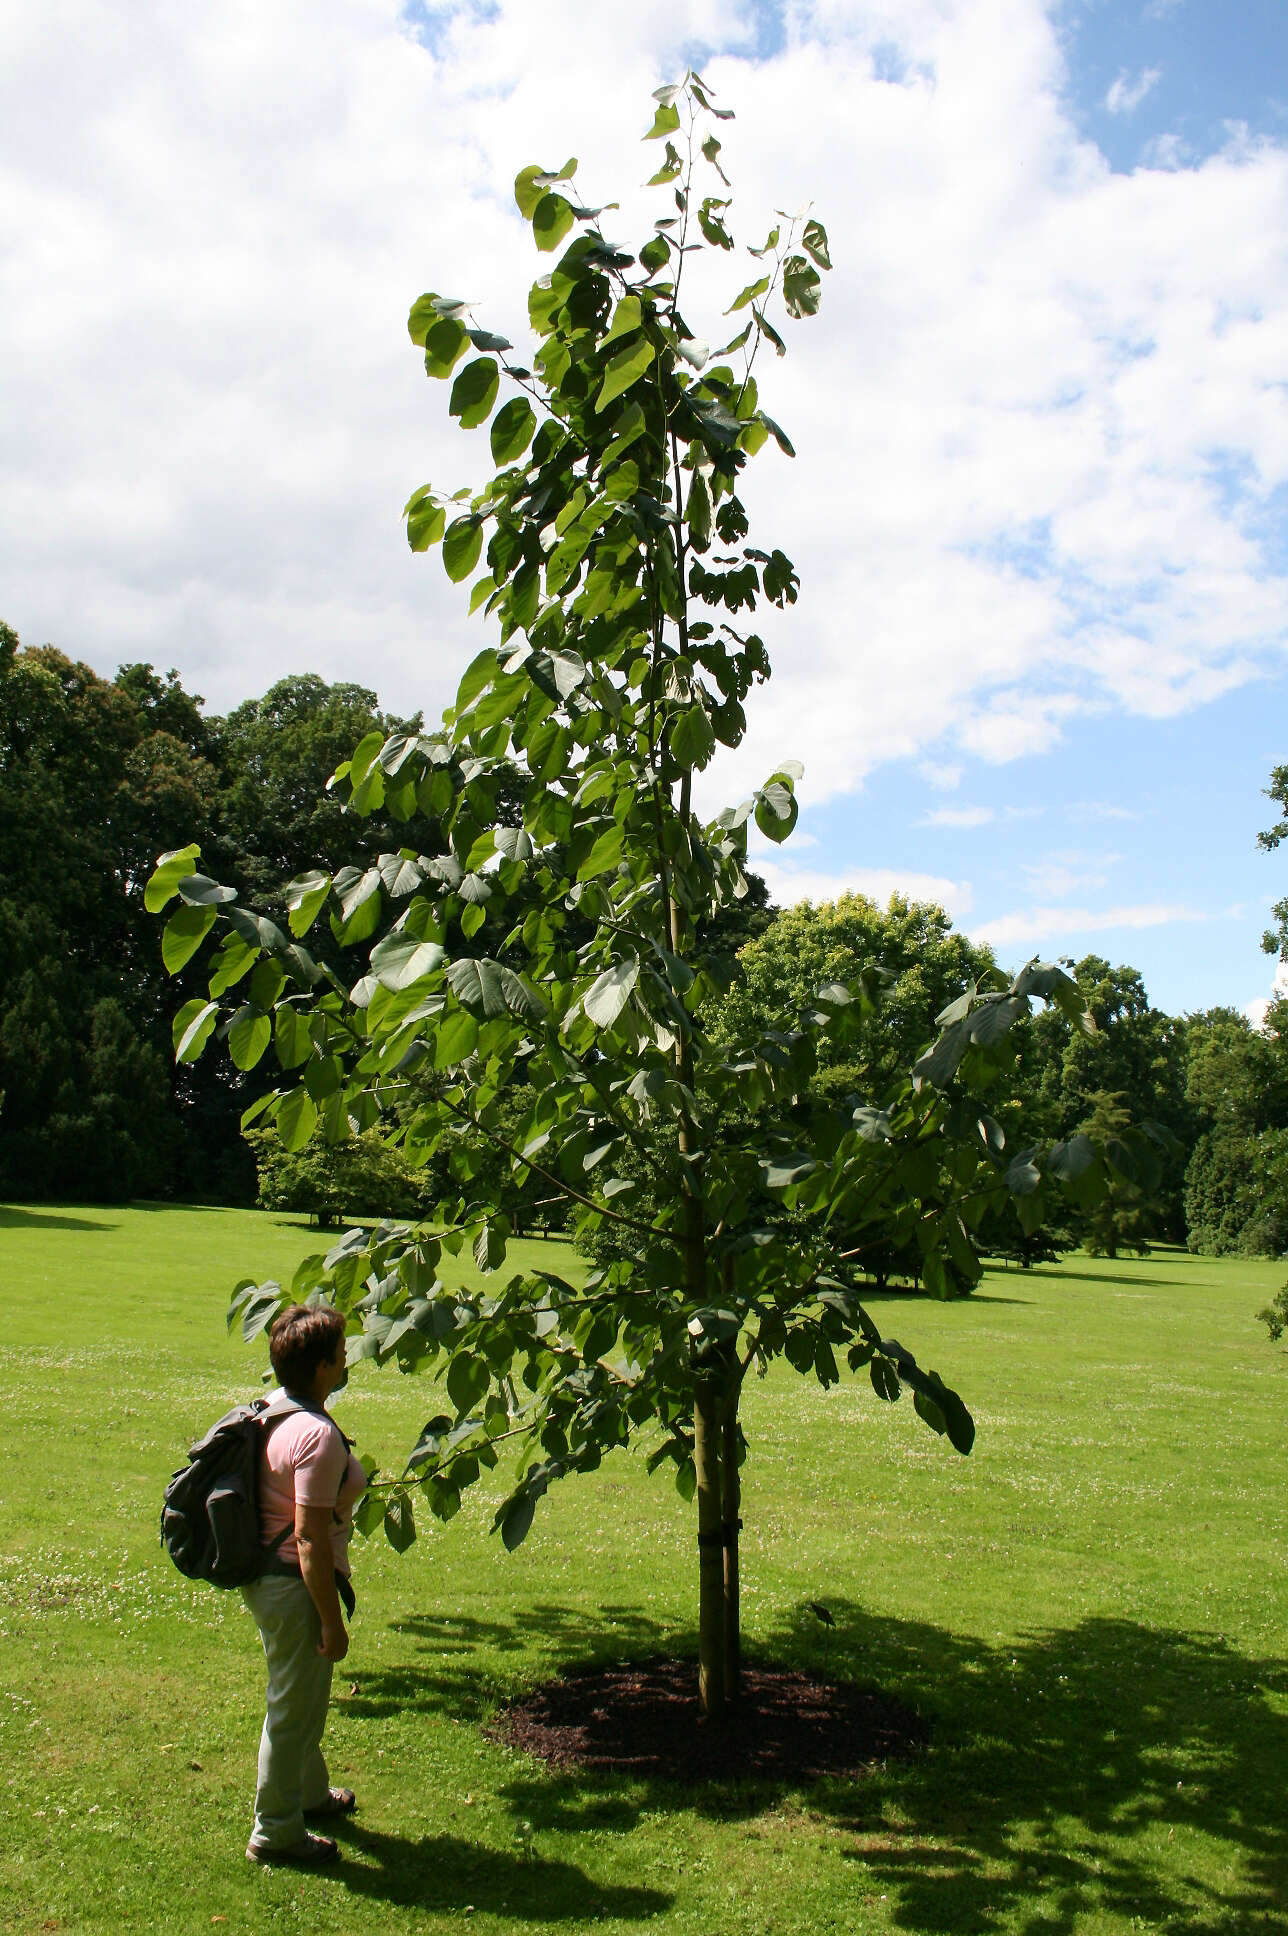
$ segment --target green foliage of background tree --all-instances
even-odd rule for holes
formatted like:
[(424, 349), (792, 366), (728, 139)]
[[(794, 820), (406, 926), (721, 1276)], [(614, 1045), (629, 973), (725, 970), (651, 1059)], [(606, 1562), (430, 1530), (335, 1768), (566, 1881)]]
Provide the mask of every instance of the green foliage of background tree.
[[(705, 1018), (715, 1037), (733, 1043), (768, 1032), (810, 1011), (819, 988), (834, 984), (866, 987), (870, 1003), (844, 1051), (826, 1035), (818, 1037), (811, 1093), (834, 1106), (892, 1102), (918, 1056), (934, 1038), (938, 1013), (969, 989), (997, 973), (992, 951), (953, 931), (950, 916), (936, 905), (911, 902), (896, 892), (885, 909), (863, 895), (847, 894), (821, 906), (801, 903), (778, 912), (768, 926), (744, 946), (732, 987), (712, 999)], [(855, 1274), (880, 1291), (893, 1279), (916, 1283), (921, 1271), (922, 1249), (911, 1232), (903, 1245), (885, 1228), (853, 1247)], [(631, 1233), (605, 1223), (591, 1234), (586, 1248), (602, 1263), (630, 1254)], [(623, 1167), (636, 1185), (635, 1207), (654, 1204), (649, 1165), (627, 1152)], [(749, 1124), (735, 1099), (718, 1133), (746, 1134)], [(1019, 1243), (1026, 1241), (1013, 1216), (1007, 1221)], [(844, 1246), (845, 1233), (838, 1228), (831, 1235)]]
[[(798, 767), (784, 762), (749, 799), (704, 824), (693, 811), (694, 775), (744, 736), (744, 702), (769, 665), (746, 613), (796, 600), (796, 572), (771, 539), (753, 542), (739, 488), (745, 465), (771, 442), (790, 456), (789, 437), (761, 408), (756, 366), (787, 348), (779, 326), (814, 314), (830, 259), (823, 226), (807, 214), (775, 222), (728, 307), (733, 337), (712, 353), (682, 308), (694, 251), (732, 252), (716, 107), (699, 76), (659, 92), (653, 129), (668, 208), (637, 253), (608, 241), (571, 186), (576, 164), (520, 171), (515, 197), (551, 267), (528, 298), (536, 350), (527, 363), (455, 299), (429, 292), (412, 306), (409, 331), (463, 429), (486, 432), (495, 472), (478, 491), (416, 490), (405, 509), (412, 549), (439, 547), (446, 572), (496, 629), (464, 675), (441, 732), (371, 733), (337, 771), (332, 787), (356, 815), (433, 816), (450, 851), (388, 850), (364, 869), (308, 869), (288, 893), (290, 933), (196, 869), (196, 845), (163, 857), (147, 891), (155, 912), (177, 899), (162, 945), (176, 970), (217, 939), (208, 988), (174, 1018), (176, 1055), (194, 1061), (217, 1036), (244, 1070), (273, 1053), (284, 1078), (253, 1114), (296, 1150), (321, 1126), (337, 1142), (383, 1125), (413, 1164), (445, 1156), (464, 1202), (442, 1206), (442, 1229), (360, 1228), (301, 1266), (290, 1287), (241, 1285), (230, 1314), (253, 1336), (289, 1296), (327, 1297), (350, 1317), (351, 1354), (442, 1377), (448, 1408), (429, 1417), (400, 1477), (373, 1486), (365, 1510), (401, 1549), (415, 1536), (413, 1494), (445, 1519), (505, 1451), (519, 1461), (495, 1522), (507, 1547), (521, 1542), (549, 1485), (643, 1436), (697, 1510), (700, 1698), (710, 1712), (738, 1689), (741, 1382), (778, 1358), (829, 1386), (845, 1358), (888, 1401), (908, 1386), (921, 1419), (965, 1453), (974, 1435), (966, 1405), (864, 1311), (851, 1262), (830, 1232), (892, 1229), (919, 1245), (925, 1284), (945, 1297), (980, 1276), (974, 1222), (1010, 1196), (1035, 1226), (1055, 1180), (1087, 1194), (1103, 1184), (1104, 1161), (1085, 1137), (1012, 1154), (982, 1099), (1005, 1056), (1005, 1037), (1039, 996), (1081, 1016), (1079, 992), (1060, 971), (1031, 965), (1010, 987), (994, 976), (940, 1013), (940, 1037), (882, 1107), (815, 1093), (820, 1051), (844, 1062), (874, 1022), (872, 991), (827, 984), (788, 1022), (713, 1032), (708, 1005), (738, 977), (717, 918), (744, 895), (747, 823), (780, 842), (795, 825)], [(551, 1270), (505, 1274), (509, 1221), (471, 1154), (482, 1140), (567, 1203), (574, 1235), (610, 1222), (632, 1233), (634, 1250), (575, 1289)], [(467, 1241), (496, 1289), (468, 1298), (439, 1282), (439, 1257)], [(304, 944), (325, 910), (338, 943), (365, 950), (367, 968), (352, 985)], [(657, 1210), (637, 1209), (625, 1152), (652, 1167)], [(499, 814), (500, 788), (517, 761), (525, 779), (520, 826)], [(473, 952), (484, 923), (510, 919), (493, 952)], [(736, 1101), (745, 1132), (721, 1129)]]
[[(1169, 1241), (1184, 1242), (1183, 1166), (1198, 1129), (1186, 1096), (1185, 1023), (1153, 1007), (1139, 970), (1088, 954), (1070, 970), (1096, 1024), (1094, 1034), (1068, 1029), (1060, 1017), (1049, 1010), (1021, 1026), (1016, 1036), (1018, 1126), (1008, 1120), (1007, 1129), (1032, 1140), (1071, 1136), (1095, 1111), (1100, 1093), (1123, 1094), (1134, 1121), (1152, 1123), (1165, 1132), (1158, 1176), (1150, 1194), (1157, 1235)], [(1069, 1220), (1076, 1242), (1086, 1235), (1086, 1222), (1076, 1210)]]
[[(1273, 826), (1258, 834), (1258, 844), (1264, 851), (1275, 851), (1288, 836), (1288, 764), (1276, 766), (1272, 771), (1269, 786), (1264, 790), (1267, 796), (1281, 811), (1281, 817)], [(1262, 943), (1264, 952), (1279, 955), (1281, 959), (1288, 960), (1288, 896), (1274, 905), (1272, 913), (1276, 926), (1264, 933)]]
[(336, 1227), (343, 1219), (413, 1217), (432, 1207), (436, 1198), (427, 1197), (425, 1172), (412, 1170), (398, 1149), (373, 1131), (332, 1144), (316, 1131), (303, 1148), (289, 1152), (274, 1133), (252, 1129), (246, 1138), (256, 1154), (259, 1203), (266, 1209), (306, 1214), (324, 1229)]
[(1208, 1254), (1279, 1255), (1288, 1245), (1288, 1177), (1283, 1154), (1288, 1146), (1288, 1003), (1272, 1003), (1264, 1029), (1254, 1029), (1242, 1013), (1220, 1007), (1185, 1019), (1186, 1098), (1193, 1115), (1194, 1135), (1185, 1175), (1185, 1215), (1188, 1248)]
[(115, 1198), (139, 1189), (160, 1192), (174, 1181), (181, 1130), (167, 1065), (169, 990), (142, 907), (143, 884), (159, 843), (169, 845), (185, 828), (208, 834), (215, 783), (207, 728), (173, 674), (162, 680), (147, 667), (126, 667), (112, 683), (49, 647), (22, 649), (12, 628), (0, 625), (0, 1092), (0, 1188), (10, 1195)]
[[(1150, 1212), (1139, 1184), (1124, 1172), (1112, 1173), (1097, 1201), (1083, 1213), (1083, 1247), (1093, 1255), (1114, 1258), (1121, 1252), (1129, 1249), (1141, 1255), (1148, 1254), (1152, 1225)], [(1132, 1119), (1123, 1092), (1099, 1091), (1090, 1098), (1092, 1109), (1079, 1128), (1098, 1147), (1112, 1152), (1116, 1143), (1131, 1133)]]
[[(223, 770), (219, 822), (219, 844), (211, 857), (259, 904), (285, 907), (282, 898), (288, 882), (304, 868), (318, 864), (334, 871), (361, 858), (361, 848), (376, 852), (394, 837), (385, 821), (360, 826), (328, 784), (332, 773), (365, 737), (420, 731), (420, 715), (405, 721), (381, 711), (375, 692), (352, 682), (327, 683), (315, 674), (293, 675), (275, 683), (262, 698), (241, 703), (219, 725), (219, 752)], [(420, 845), (432, 844), (431, 826), (409, 828)]]

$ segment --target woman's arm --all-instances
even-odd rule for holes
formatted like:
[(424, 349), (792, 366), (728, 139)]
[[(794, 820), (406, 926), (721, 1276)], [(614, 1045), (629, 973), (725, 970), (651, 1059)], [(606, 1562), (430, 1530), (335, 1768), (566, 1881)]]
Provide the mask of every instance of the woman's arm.
[(345, 1657), (349, 1642), (343, 1619), (335, 1576), (334, 1556), (330, 1533), (333, 1514), (332, 1507), (296, 1504), (295, 1535), (303, 1579), (321, 1619), (322, 1633), (318, 1651), (326, 1660), (339, 1661)]

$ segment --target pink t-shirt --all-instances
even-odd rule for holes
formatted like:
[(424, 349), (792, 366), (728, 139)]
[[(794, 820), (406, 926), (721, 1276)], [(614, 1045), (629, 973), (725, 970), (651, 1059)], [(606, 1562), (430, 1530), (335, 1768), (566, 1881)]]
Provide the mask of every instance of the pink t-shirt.
[(368, 1483), (362, 1465), (347, 1450), (338, 1429), (331, 1420), (313, 1412), (294, 1412), (272, 1425), (260, 1457), (259, 1477), (261, 1538), (265, 1546), (289, 1528), (275, 1556), (291, 1565), (300, 1564), (294, 1529), (296, 1503), (333, 1509), (330, 1530), (336, 1571), (350, 1573), (348, 1550), (355, 1504)]

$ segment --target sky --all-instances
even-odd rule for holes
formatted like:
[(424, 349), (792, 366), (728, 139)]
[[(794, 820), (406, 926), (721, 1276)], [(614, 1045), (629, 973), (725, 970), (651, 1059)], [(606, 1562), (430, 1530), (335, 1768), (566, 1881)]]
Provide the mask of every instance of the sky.
[[(486, 634), (436, 560), (407, 553), (398, 513), (413, 487), (480, 484), (484, 446), (452, 425), (404, 330), (409, 303), (426, 287), (472, 299), (479, 323), (524, 341), (526, 286), (543, 269), (510, 196), (518, 167), (580, 156), (579, 186), (617, 240), (646, 232), (650, 90), (696, 64), (738, 118), (722, 125), (739, 244), (763, 241), (769, 211), (811, 203), (828, 228), (834, 263), (817, 320), (788, 327), (789, 356), (762, 375), (762, 402), (790, 431), (798, 456), (761, 455), (745, 489), (759, 543), (789, 552), (803, 581), (794, 609), (764, 615), (775, 678), (751, 705), (747, 743), (704, 778), (712, 812), (792, 756), (805, 763), (800, 826), (789, 846), (756, 855), (778, 901), (897, 890), (938, 901), (1006, 964), (1093, 952), (1140, 968), (1154, 1002), (1173, 1012), (1264, 998), (1276, 966), (1258, 947), (1288, 866), (1255, 844), (1275, 812), (1261, 792), (1288, 745), (1288, 0), (641, 0), (588, 12), (577, 0), (221, 0), (221, 5), (0, 0), (0, 618), (110, 676), (119, 663), (150, 659), (222, 711), (293, 671), (361, 681), (390, 709), (438, 715)], [(711, 338), (744, 275), (738, 259), (696, 291), (692, 327)]]

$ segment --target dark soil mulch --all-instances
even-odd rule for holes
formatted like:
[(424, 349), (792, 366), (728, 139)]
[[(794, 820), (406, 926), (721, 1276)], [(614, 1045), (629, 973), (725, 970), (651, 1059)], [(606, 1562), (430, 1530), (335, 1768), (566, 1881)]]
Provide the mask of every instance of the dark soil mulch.
[(925, 1721), (901, 1702), (877, 1690), (819, 1679), (798, 1670), (744, 1665), (742, 1699), (715, 1721), (698, 1714), (696, 1663), (656, 1657), (613, 1666), (580, 1668), (543, 1684), (502, 1710), (488, 1732), (495, 1738), (558, 1767), (575, 1767), (685, 1783), (735, 1779), (811, 1781), (830, 1776), (858, 1776), (891, 1757), (905, 1756), (928, 1739)]

